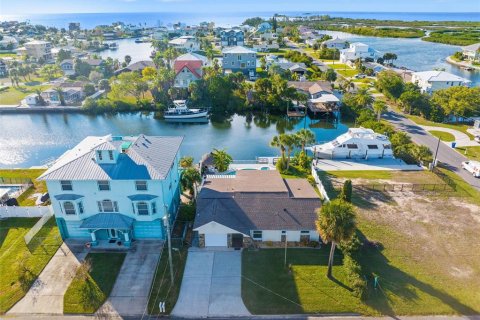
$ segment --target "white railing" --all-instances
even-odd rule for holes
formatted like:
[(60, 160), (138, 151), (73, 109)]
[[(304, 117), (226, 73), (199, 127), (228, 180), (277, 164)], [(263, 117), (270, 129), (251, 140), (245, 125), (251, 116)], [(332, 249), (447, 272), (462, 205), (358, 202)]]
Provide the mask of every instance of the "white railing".
[(27, 207), (13, 206), (0, 206), (0, 218), (9, 218), (18, 217), (22, 218), (35, 217), (42, 217), (47, 214), (51, 212), (50, 206), (31, 206)]
[(313, 176), (320, 193), (325, 201), (329, 202), (330, 200), (328, 195), (317, 173), (315, 166), (312, 164), (311, 168), (312, 176)]
[(53, 215), (53, 211), (50, 205), (49, 207), (44, 207), (48, 209), (48, 213), (47, 213), (41, 217), (33, 227), (28, 231), (24, 237), (25, 242), (27, 246), (34, 237), (41, 229)]

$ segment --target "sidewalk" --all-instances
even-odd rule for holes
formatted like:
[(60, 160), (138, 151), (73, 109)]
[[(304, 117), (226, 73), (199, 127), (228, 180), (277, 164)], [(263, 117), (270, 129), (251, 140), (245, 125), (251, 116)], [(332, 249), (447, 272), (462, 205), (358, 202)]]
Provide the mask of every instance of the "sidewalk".
[[(448, 133), (452, 134), (455, 138), (456, 145), (457, 147), (476, 146), (480, 146), (480, 144), (479, 143), (475, 141), (470, 139), (470, 137), (466, 134), (460, 131), (454, 129), (442, 127), (430, 126), (419, 126), (422, 128), (426, 131), (439, 131)], [(450, 146), (452, 144), (449, 142), (443, 142), (446, 144)]]

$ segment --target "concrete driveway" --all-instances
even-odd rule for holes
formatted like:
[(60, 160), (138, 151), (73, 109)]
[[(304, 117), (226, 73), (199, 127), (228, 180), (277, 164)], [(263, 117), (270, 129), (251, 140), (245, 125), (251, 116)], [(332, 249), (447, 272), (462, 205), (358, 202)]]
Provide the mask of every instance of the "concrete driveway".
[(163, 245), (163, 241), (137, 241), (132, 249), (127, 254), (109, 298), (99, 309), (96, 314), (110, 317), (119, 316), (136, 316), (143, 315), (146, 310), (148, 301), (148, 297), (159, 257), (160, 257)]
[(241, 251), (236, 251), (228, 249), (200, 249), (192, 248), (189, 251), (181, 287), (179, 298), (172, 312), (172, 316), (191, 318), (220, 317), (248, 316), (250, 314), (245, 306), (241, 297)]
[(63, 243), (60, 247), (38, 277), (23, 299), (16, 303), (7, 313), (19, 315), (24, 314), (63, 314), (63, 299), (66, 291), (76, 273), (76, 269), (84, 259), (87, 253), (83, 246), (71, 246)]

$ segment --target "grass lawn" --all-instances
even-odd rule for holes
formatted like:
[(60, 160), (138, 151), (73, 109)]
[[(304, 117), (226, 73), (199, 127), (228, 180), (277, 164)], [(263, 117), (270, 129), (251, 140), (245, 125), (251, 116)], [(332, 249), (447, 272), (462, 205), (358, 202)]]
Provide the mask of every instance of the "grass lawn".
[(243, 250), (242, 255), (242, 298), (247, 308), (254, 314), (265, 314), (332, 313), (355, 312), (366, 314), (376, 314), (368, 306), (364, 306), (360, 300), (352, 294), (346, 283), (346, 272), (342, 265), (342, 258), (339, 249), (334, 260), (333, 273), (337, 283), (326, 277), (327, 269), (329, 246), (323, 246), (322, 249), (308, 249), (292, 248), (287, 250), (287, 265), (292, 264), (292, 269), (291, 273), (284, 265), (284, 249), (261, 249), (257, 251)]
[(351, 179), (357, 178), (370, 179), (391, 179), (393, 175), (394, 171), (362, 171), (358, 170), (358, 171), (353, 170), (351, 171), (327, 171), (329, 172), (322, 171), (318, 171), (319, 176), (320, 178), (329, 176), (331, 177)]
[(14, 52), (1, 52), (0, 54), (0, 58), (5, 58), (9, 57), (13, 58), (18, 57), (16, 53)]
[(439, 176), (446, 176), (450, 183), (455, 186), (456, 190), (456, 195), (464, 198), (462, 199), (469, 202), (480, 206), (480, 192), (462, 179), (462, 178), (455, 173), (449, 170), (439, 167), (436, 168), (439, 170)]
[(8, 218), (0, 222), (0, 314), (4, 313), (8, 310), (18, 301), (24, 296), (32, 284), (57, 250), (62, 241), (60, 237), (56, 223), (53, 218), (47, 222), (27, 246), (24, 240), (24, 236), (38, 220), (38, 218)]
[(431, 134), (436, 137), (445, 142), (450, 142), (455, 141), (455, 136), (450, 133), (441, 131), (431, 130), (432, 131), (427, 131)]
[(35, 205), (35, 198), (29, 198), (32, 194), (37, 193), (43, 193), (47, 192), (46, 185), (44, 181), (37, 181), (36, 178), (40, 176), (46, 169), (0, 169), (0, 178), (30, 178), (33, 182), (34, 186), (26, 190), (22, 195), (17, 198), (20, 206), (31, 206)]
[(455, 150), (466, 156), (468, 158), (472, 160), (475, 160), (480, 161), (480, 146), (471, 146), (469, 147), (456, 147)]
[[(463, 124), (454, 124), (440, 123), (434, 122), (427, 120), (422, 117), (418, 116), (405, 114), (405, 116), (419, 125), (430, 126), (434, 126), (448, 128), (460, 131), (466, 134), (472, 139), (475, 137), (466, 130), (470, 128), (470, 126), (469, 125)], [(398, 110), (397, 108), (397, 111), (402, 112)]]
[(350, 70), (353, 69), (349, 66), (343, 63), (336, 63), (334, 64), (329, 64), (328, 67), (335, 70), (342, 69)]
[(281, 174), (282, 178), (287, 179), (292, 179), (307, 178), (310, 174), (310, 172), (308, 171), (303, 170), (295, 166), (291, 165), (288, 171)]
[(359, 73), (358, 70), (354, 69), (346, 69), (348, 70), (341, 69), (337, 69), (336, 72), (341, 75), (345, 77), (352, 77)]
[(160, 314), (159, 307), (159, 301), (165, 301), (166, 314), (170, 313), (176, 304), (179, 294), (188, 252), (186, 248), (181, 248), (177, 250), (172, 250), (172, 257), (174, 269), (174, 284), (171, 286), (168, 261), (168, 254), (167, 249), (163, 251), (161, 258), (156, 271), (156, 276), (152, 285), (153, 286), (148, 304), (148, 313), (152, 315), (156, 315)]
[[(0, 93), (0, 104), (10, 105), (19, 104), (23, 98), (30, 94), (34, 93), (38, 90), (43, 91), (51, 86), (45, 85), (41, 85), (34, 81), (35, 85), (20, 85), (20, 87), (10, 87), (6, 90)], [(31, 84), (33, 83), (28, 83)]]
[(64, 313), (94, 313), (106, 300), (110, 294), (125, 257), (126, 253), (89, 253), (85, 259), (91, 263), (91, 268), (86, 277), (80, 272), (78, 272), (66, 291), (64, 298)]

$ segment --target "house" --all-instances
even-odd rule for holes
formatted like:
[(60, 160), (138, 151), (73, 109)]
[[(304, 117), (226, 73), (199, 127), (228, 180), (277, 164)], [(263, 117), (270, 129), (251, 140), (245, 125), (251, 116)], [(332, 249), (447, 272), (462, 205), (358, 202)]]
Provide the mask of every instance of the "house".
[(306, 75), (308, 70), (306, 65), (303, 63), (285, 62), (281, 62), (283, 63), (276, 63), (280, 68), (282, 71), (286, 72), (287, 70), (294, 74), (294, 73), (300, 76)]
[[(73, 87), (65, 88), (60, 87), (62, 91), (63, 99), (66, 105), (73, 105), (78, 104), (83, 100), (84, 94), (82, 88)], [(40, 93), (42, 97), (47, 104), (52, 106), (61, 104), (61, 99), (60, 94), (57, 90), (53, 89), (48, 89)]]
[(425, 71), (423, 72), (416, 72), (412, 73), (412, 77), (411, 82), (416, 84), (419, 86), (422, 93), (431, 93), (438, 90), (448, 88), (454, 86), (470, 86), (471, 82), (470, 80), (466, 79), (444, 71)]
[(480, 62), (480, 43), (476, 43), (462, 48), (463, 56), (468, 60), (476, 62)]
[(51, 49), (52, 47), (51, 42), (38, 40), (33, 40), (35, 41), (31, 41), (24, 44), (25, 51), (28, 56), (37, 59), (42, 59), (46, 61), (51, 61), (53, 58), (51, 53)]
[(166, 233), (164, 221), (168, 216), (170, 224), (174, 220), (179, 206), (179, 149), (184, 137), (146, 136), (142, 134), (138, 136), (89, 136), (72, 149), (65, 153), (44, 173), (38, 179), (46, 182), (57, 224), (63, 239), (75, 239), (90, 242), (93, 246), (107, 242), (130, 246), (131, 242), (138, 239), (165, 239)]
[(251, 78), (255, 77), (256, 65), (256, 52), (252, 50), (245, 47), (239, 46), (234, 47), (230, 47), (226, 48), (222, 51), (223, 56), (222, 65), (224, 70), (231, 70), (231, 72), (241, 72), (247, 75)]
[(229, 177), (212, 175), (206, 178), (197, 198), (196, 216), (193, 229), (198, 235), (200, 247), (239, 247), (267, 242), (277, 243), (284, 242), (298, 242), (319, 241), (319, 235), (316, 230), (315, 221), (317, 217), (315, 211), (321, 206), (321, 202), (313, 188), (306, 179), (283, 179), (277, 170), (238, 170), (235, 175)]
[(244, 31), (243, 31), (239, 29), (229, 29), (227, 30), (222, 30), (220, 33), (220, 42), (222, 47), (237, 46), (243, 46), (244, 44)]
[(152, 34), (151, 37), (154, 40), (161, 40), (168, 37), (168, 30), (166, 27), (162, 27), (162, 26), (154, 29)]
[(18, 42), (16, 38), (15, 37), (4, 35), (0, 40), (0, 50), (13, 50), (17, 48), (18, 46)]
[(30, 94), (25, 97), (21, 102), (21, 105), (26, 106), (35, 106), (37, 105), (39, 101), (38, 100), (38, 96), (35, 92), (34, 94)]
[(6, 77), (8, 76), (8, 72), (6, 63), (1, 59), (0, 60), (0, 77)]
[(348, 41), (336, 37), (331, 39), (330, 39), (323, 42), (322, 43), (323, 46), (330, 49), (336, 49), (340, 50), (348, 48), (349, 44), (348, 45)]
[(60, 63), (60, 67), (66, 76), (75, 74), (75, 68), (73, 59), (66, 59), (61, 62)]
[(321, 114), (334, 112), (338, 111), (339, 104), (340, 100), (333, 94), (332, 87), (330, 83), (326, 81), (289, 81), (288, 84), (289, 86), (295, 88), (299, 92), (304, 94), (308, 96), (307, 104), (308, 110), (314, 114), (319, 113)]
[(352, 43), (348, 49), (344, 49), (340, 50), (340, 60), (343, 64), (349, 61), (353, 61), (359, 58), (362, 59), (369, 58), (374, 59), (376, 55), (374, 50), (367, 45), (362, 43), (356, 42), (357, 43)]
[(75, 31), (79, 31), (81, 30), (80, 25), (80, 23), (76, 22), (70, 22), (68, 26), (69, 33), (70, 32)]
[(200, 50), (200, 43), (195, 36), (182, 36), (180, 37), (179, 37), (169, 41), (168, 43), (170, 46), (180, 50), (184, 50), (188, 52), (196, 51)]
[(256, 29), (256, 33), (262, 33), (267, 32), (271, 30), (272, 30), (272, 25), (270, 23), (266, 22), (263, 22), (259, 24)]
[(141, 73), (146, 67), (156, 68), (155, 64), (153, 61), (149, 60), (143, 60), (136, 62), (132, 63), (126, 67), (115, 71), (114, 74), (116, 75), (120, 74), (124, 72), (137, 72)]
[(89, 65), (94, 68), (99, 67), (103, 67), (105, 65), (105, 61), (101, 59), (89, 58), (84, 58), (86, 59), (81, 59), (81, 60)]
[(188, 88), (191, 82), (201, 79), (203, 72), (202, 68), (207, 65), (208, 59), (201, 55), (193, 53), (188, 53), (178, 57), (174, 62), (173, 68), (175, 72), (175, 76), (174, 87), (183, 88)]

